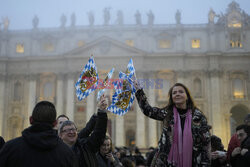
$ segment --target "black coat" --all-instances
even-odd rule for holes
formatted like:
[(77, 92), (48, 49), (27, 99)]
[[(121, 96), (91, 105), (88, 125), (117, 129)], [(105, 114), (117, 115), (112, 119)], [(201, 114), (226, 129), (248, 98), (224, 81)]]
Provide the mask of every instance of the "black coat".
[[(100, 147), (102, 144), (106, 134), (107, 124), (107, 113), (103, 112), (99, 111), (96, 118), (95, 117), (87, 127), (86, 125), (85, 131), (83, 134), (82, 130), (79, 135), (80, 136), (77, 140), (77, 141), (72, 147), (73, 150), (76, 155), (79, 167), (96, 167), (98, 166), (96, 157), (96, 153), (99, 151)], [(89, 132), (92, 132), (90, 136), (87, 136), (91, 133)]]
[(74, 159), (74, 154), (70, 148), (65, 144), (63, 142), (58, 136), (55, 130), (53, 130), (51, 125), (47, 124), (37, 123), (26, 129), (22, 132), (22, 136), (6, 142), (4, 146), (0, 152), (0, 167), (73, 167), (76, 162)]
[(231, 157), (230, 162), (231, 160), (232, 167), (249, 167), (250, 165), (250, 137), (247, 137), (241, 144), (241, 148), (243, 149), (245, 149), (243, 148), (248, 149), (248, 153), (247, 151), (243, 156), (240, 154), (236, 155), (235, 157)]
[(0, 136), (0, 151), (1, 149), (5, 143), (4, 139)]

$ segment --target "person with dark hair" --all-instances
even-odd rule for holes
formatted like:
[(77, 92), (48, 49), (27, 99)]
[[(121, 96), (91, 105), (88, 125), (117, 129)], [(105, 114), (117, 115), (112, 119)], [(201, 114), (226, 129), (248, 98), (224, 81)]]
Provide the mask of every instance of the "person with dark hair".
[(1, 149), (5, 143), (5, 142), (2, 136), (0, 136), (0, 151)]
[(113, 152), (112, 141), (110, 137), (108, 136), (107, 135), (103, 141), (103, 143), (100, 147), (100, 148), (99, 152), (96, 155), (98, 163), (98, 166), (103, 167), (122, 167), (122, 165), (119, 160), (114, 154)]
[(207, 120), (203, 113), (196, 107), (187, 87), (181, 83), (177, 83), (173, 85), (170, 89), (168, 94), (169, 98), (168, 103), (165, 108), (151, 107), (147, 100), (146, 96), (143, 90), (139, 85), (138, 81), (134, 80), (134, 84), (136, 89), (136, 97), (141, 110), (146, 116), (163, 122), (163, 127), (162, 134), (160, 140), (158, 144), (158, 150), (153, 159), (151, 166), (165, 166), (182, 167), (201, 166), (205, 167), (210, 166), (210, 158), (209, 154), (210, 150), (210, 132), (211, 126), (207, 125)]
[(68, 120), (69, 120), (68, 116), (67, 116), (63, 114), (62, 114), (58, 116), (56, 120), (57, 120), (57, 125), (55, 127), (56, 130), (58, 130), (62, 123)]
[(240, 125), (236, 128), (236, 132), (239, 142), (240, 140), (240, 147), (236, 147), (233, 151), (231, 155), (230, 161), (232, 166), (233, 167), (249, 167), (250, 165), (250, 126), (245, 124), (241, 125)]
[(122, 158), (121, 162), (123, 166), (124, 167), (135, 167), (135, 163), (130, 159), (126, 157), (125, 157), (123, 158)]
[(46, 167), (71, 167), (75, 166), (74, 154), (59, 138), (56, 132), (53, 128), (56, 124), (56, 110), (53, 104), (47, 101), (42, 101), (36, 104), (33, 110), (32, 115), (30, 119), (31, 126), (26, 129), (22, 132), (22, 136), (6, 142), (4, 146), (0, 152), (0, 166), (3, 167)]
[(135, 152), (134, 150), (135, 153), (133, 157), (134, 161), (135, 159), (136, 166), (143, 165), (145, 166), (146, 164), (146, 162), (143, 156), (142, 156), (140, 151), (138, 147), (135, 147)]
[(226, 151), (224, 149), (224, 145), (222, 143), (221, 139), (218, 137), (214, 135), (212, 135), (211, 138), (211, 167), (225, 167), (227, 166), (226, 155)]
[[(107, 99), (103, 96), (101, 96), (100, 100), (98, 103), (98, 110), (96, 119), (94, 123), (95, 124), (92, 124), (90, 128), (81, 134), (81, 131), (78, 137), (78, 135), (76, 127), (73, 121), (66, 121), (62, 123), (62, 124), (58, 130), (58, 134), (59, 136), (63, 141), (65, 143), (70, 147), (71, 147), (77, 158), (77, 164), (81, 167), (96, 167), (98, 166), (96, 157), (96, 153), (98, 152), (100, 147), (102, 144), (105, 137), (107, 126), (107, 115), (106, 111), (107, 103)], [(93, 130), (89, 131), (92, 127), (94, 125)]]
[[(227, 153), (227, 161), (230, 162), (231, 155), (234, 149), (238, 147), (240, 147), (240, 140), (239, 142), (236, 132), (231, 138), (228, 146)], [(244, 119), (244, 124), (249, 125), (250, 127), (250, 114), (247, 114)]]

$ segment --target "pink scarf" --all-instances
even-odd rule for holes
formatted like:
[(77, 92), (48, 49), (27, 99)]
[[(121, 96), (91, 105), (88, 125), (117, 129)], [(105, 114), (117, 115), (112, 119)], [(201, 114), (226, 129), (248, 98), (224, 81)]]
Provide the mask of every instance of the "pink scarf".
[(179, 114), (175, 106), (173, 110), (174, 114), (174, 125), (173, 138), (173, 142), (168, 157), (168, 162), (171, 164), (173, 164), (178, 167), (192, 167), (192, 151), (193, 143), (191, 126), (192, 118), (192, 113), (190, 109), (187, 111), (185, 121), (184, 127), (183, 134), (182, 133), (181, 122)]

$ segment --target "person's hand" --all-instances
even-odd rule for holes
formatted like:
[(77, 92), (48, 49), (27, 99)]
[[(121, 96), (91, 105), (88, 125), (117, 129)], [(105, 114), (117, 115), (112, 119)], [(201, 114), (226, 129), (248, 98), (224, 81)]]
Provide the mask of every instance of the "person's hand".
[(112, 152), (110, 152), (106, 154), (106, 158), (109, 159), (112, 163), (116, 160), (115, 159), (113, 155)]
[(211, 159), (213, 160), (219, 158), (219, 153), (216, 151), (212, 152), (211, 153)]
[(242, 156), (246, 154), (247, 151), (248, 153), (248, 149), (243, 148), (240, 153), (241, 153)]
[(233, 151), (231, 155), (233, 156), (231, 157), (234, 157), (239, 154), (241, 153), (241, 148), (240, 147), (236, 147)]
[(108, 102), (107, 98), (104, 96), (104, 93), (100, 98), (100, 100), (98, 102), (98, 108), (101, 110), (105, 110), (107, 108)]
[(141, 88), (141, 87), (139, 83), (136, 78), (134, 78), (133, 83), (134, 86), (136, 90), (142, 89)]

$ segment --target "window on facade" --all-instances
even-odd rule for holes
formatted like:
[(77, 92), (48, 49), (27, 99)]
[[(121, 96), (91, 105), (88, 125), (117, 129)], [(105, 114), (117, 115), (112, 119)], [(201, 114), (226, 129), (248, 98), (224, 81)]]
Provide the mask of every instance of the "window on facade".
[(125, 43), (129, 46), (133, 47), (134, 45), (134, 41), (132, 40), (126, 40)]
[(159, 41), (159, 45), (158, 43), (159, 48), (164, 48), (162, 49), (171, 48), (171, 41), (166, 39), (162, 39), (160, 40)]
[(16, 53), (24, 53), (24, 44), (18, 43), (16, 46)]
[(231, 33), (230, 36), (230, 48), (242, 48), (241, 36), (240, 33)]
[(45, 43), (44, 45), (44, 49), (48, 52), (53, 52), (54, 50), (54, 45), (51, 43)]
[(78, 42), (78, 47), (84, 46), (85, 44), (85, 42), (81, 40), (79, 41)]
[(200, 39), (192, 39), (192, 48), (200, 48)]
[(233, 82), (233, 97), (236, 99), (243, 99), (244, 97), (244, 85), (242, 80), (238, 78), (236, 79), (234, 79)]

